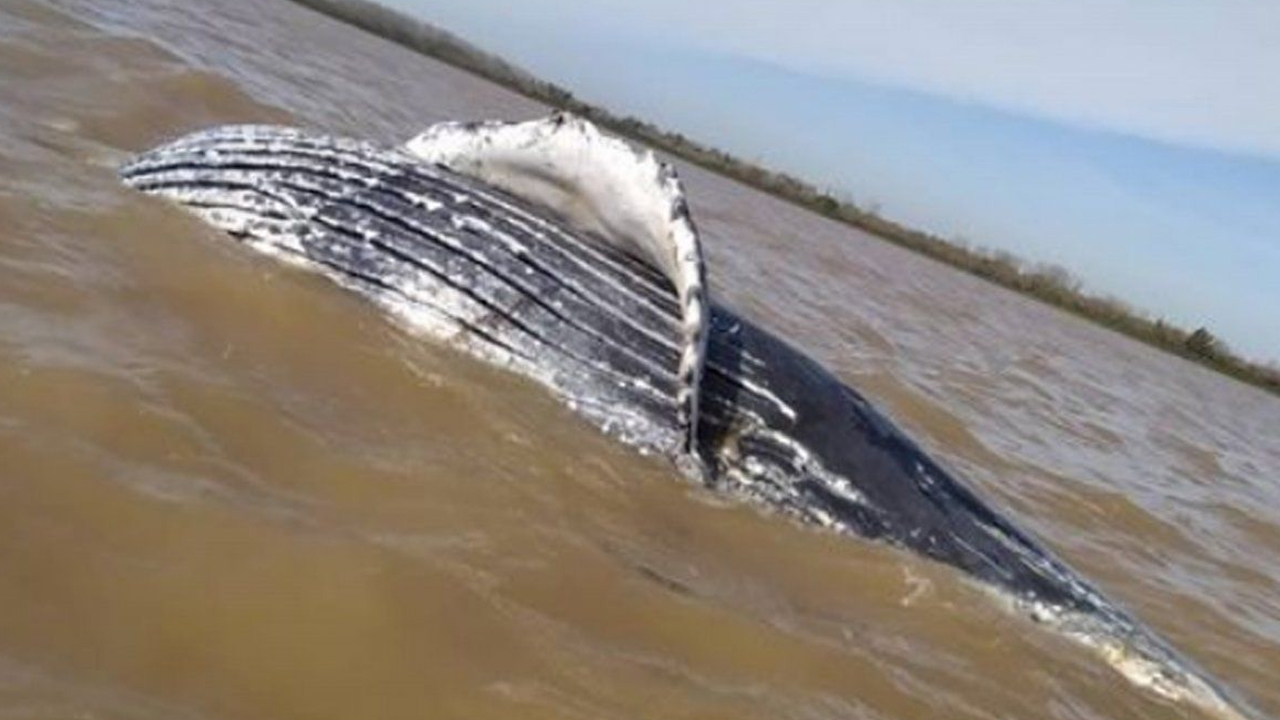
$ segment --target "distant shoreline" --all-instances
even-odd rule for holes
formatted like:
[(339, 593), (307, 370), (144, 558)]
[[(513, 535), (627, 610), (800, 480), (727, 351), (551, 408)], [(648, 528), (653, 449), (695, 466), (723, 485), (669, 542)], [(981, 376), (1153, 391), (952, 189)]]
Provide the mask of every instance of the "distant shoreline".
[(1119, 300), (1083, 293), (1079, 281), (1062, 269), (1050, 266), (1028, 267), (1011, 254), (977, 250), (904, 225), (840, 199), (799, 178), (757, 165), (632, 117), (620, 116), (582, 101), (560, 86), (540, 79), (446, 31), (427, 22), (367, 0), (291, 0), (293, 2), (493, 82), (539, 102), (577, 114), (614, 131), (799, 206), (1069, 312), (1137, 340), (1280, 396), (1280, 366), (1254, 363), (1239, 357), (1205, 327), (1192, 331), (1141, 314)]

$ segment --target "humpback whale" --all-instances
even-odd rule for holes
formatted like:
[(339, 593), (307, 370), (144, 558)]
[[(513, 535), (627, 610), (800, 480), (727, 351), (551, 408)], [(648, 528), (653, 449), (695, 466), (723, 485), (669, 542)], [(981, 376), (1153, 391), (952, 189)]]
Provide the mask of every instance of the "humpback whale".
[(125, 184), (175, 202), (252, 248), (319, 273), (376, 303), (416, 333), (536, 380), (600, 429), (643, 452), (664, 456), (714, 491), (754, 502), (808, 524), (897, 546), (953, 567), (1012, 603), (1017, 609), (1095, 650), (1131, 680), (1168, 699), (1187, 702), (1220, 717), (1240, 717), (1243, 704), (934, 460), (860, 393), (780, 338), (708, 297), (701, 245), (680, 183), (671, 167), (576, 118), (560, 114), (527, 123), (445, 123), (398, 147), (295, 128), (271, 126), (224, 126), (190, 134), (139, 155), (119, 169)]

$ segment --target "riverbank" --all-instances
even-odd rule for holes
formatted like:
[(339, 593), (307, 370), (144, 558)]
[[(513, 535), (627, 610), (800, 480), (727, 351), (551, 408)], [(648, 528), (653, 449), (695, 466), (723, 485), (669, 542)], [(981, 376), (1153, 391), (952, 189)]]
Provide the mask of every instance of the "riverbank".
[(572, 112), (619, 133), (837, 221), (849, 225), (972, 274), (1063, 309), (1152, 346), (1273, 393), (1280, 396), (1280, 367), (1251, 362), (1236, 355), (1207, 328), (1189, 330), (1144, 314), (1115, 299), (1082, 292), (1080, 282), (1061, 269), (1047, 266), (1027, 266), (1012, 255), (975, 249), (899, 223), (851, 203), (794, 176), (757, 165), (636, 118), (616, 115), (601, 107), (585, 103), (564, 88), (538, 78), (448, 32), (426, 22), (366, 0), (292, 0), (301, 5), (467, 71), (546, 104)]

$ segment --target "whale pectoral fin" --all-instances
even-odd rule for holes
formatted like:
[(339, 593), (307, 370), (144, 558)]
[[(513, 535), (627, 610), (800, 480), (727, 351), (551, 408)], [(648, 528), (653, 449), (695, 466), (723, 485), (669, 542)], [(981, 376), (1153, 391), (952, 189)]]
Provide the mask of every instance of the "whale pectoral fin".
[(695, 455), (698, 445), (698, 429), (701, 383), (706, 361), (710, 316), (703, 249), (686, 203), (683, 198), (683, 190), (672, 168), (665, 165), (667, 180), (675, 189), (678, 198), (671, 206), (671, 244), (677, 259), (674, 271), (667, 274), (675, 288), (680, 303), (682, 344), (678, 376), (680, 384), (678, 399), (687, 452)]
[(703, 250), (675, 169), (657, 159), (651, 151), (640, 151), (618, 138), (603, 134), (588, 121), (558, 112), (544, 119), (525, 122), (439, 123), (406, 143), (405, 150), (421, 159), (478, 180), (553, 211), (583, 237), (620, 250), (652, 267), (668, 280), (678, 301), (681, 344), (677, 369), (677, 411), (687, 453), (694, 455), (698, 445), (699, 401), (710, 317)]

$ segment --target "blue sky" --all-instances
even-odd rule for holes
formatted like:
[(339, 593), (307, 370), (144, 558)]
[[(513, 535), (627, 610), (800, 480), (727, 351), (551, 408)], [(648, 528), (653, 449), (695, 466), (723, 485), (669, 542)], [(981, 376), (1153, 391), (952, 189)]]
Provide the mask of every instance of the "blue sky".
[(1280, 3), (1221, 0), (1008, 0), (710, 0), (706, 2), (591, 0), (381, 0), (423, 16), (595, 101), (818, 182), (906, 222), (982, 246), (1008, 250), (1028, 260), (1058, 263), (1084, 279), (1088, 290), (1117, 296), (1148, 312), (1192, 327), (1206, 324), (1242, 354), (1259, 359), (1280, 359)]

